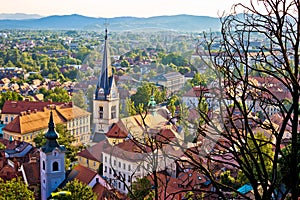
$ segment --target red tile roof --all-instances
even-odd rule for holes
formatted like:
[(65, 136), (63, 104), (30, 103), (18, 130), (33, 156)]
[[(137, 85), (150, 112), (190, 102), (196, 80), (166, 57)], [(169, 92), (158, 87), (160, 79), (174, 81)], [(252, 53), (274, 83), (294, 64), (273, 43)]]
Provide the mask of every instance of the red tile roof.
[(187, 97), (200, 97), (201, 95), (205, 95), (204, 94), (209, 92), (207, 88), (203, 86), (195, 86), (192, 88), (182, 96)]
[(128, 135), (128, 130), (127, 132), (126, 128), (122, 122), (123, 121), (118, 121), (117, 123), (113, 125), (111, 129), (106, 133), (106, 137), (111, 138), (123, 138), (125, 139)]
[(81, 182), (87, 184), (89, 184), (92, 180), (97, 174), (97, 173), (81, 165), (79, 165), (75, 166), (75, 167), (70, 174), (73, 172), (76, 174), (74, 178), (77, 179)]
[(88, 159), (97, 161), (102, 162), (102, 155), (103, 149), (109, 147), (110, 145), (108, 141), (106, 140), (104, 140), (78, 153), (77, 156), (80, 156)]
[(38, 111), (42, 111), (46, 106), (54, 104), (55, 105), (59, 105), (66, 104), (63, 102), (49, 102), (51, 101), (45, 102), (38, 102), (26, 100), (24, 101), (5, 101), (5, 102), (2, 109), (2, 114), (20, 114), (20, 112), (28, 111), (29, 110), (34, 111), (34, 110)]
[(26, 176), (27, 181), (29, 185), (35, 185), (40, 184), (40, 166), (39, 162), (32, 162), (28, 163), (24, 163), (23, 166)]

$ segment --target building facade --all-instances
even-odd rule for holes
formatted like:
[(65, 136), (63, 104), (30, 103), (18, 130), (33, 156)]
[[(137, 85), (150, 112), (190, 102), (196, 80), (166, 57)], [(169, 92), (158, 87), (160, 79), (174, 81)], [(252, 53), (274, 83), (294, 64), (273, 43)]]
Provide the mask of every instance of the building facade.
[(6, 139), (25, 141), (29, 143), (34, 144), (33, 140), (35, 136), (41, 133), (46, 132), (48, 127), (47, 123), (47, 119), (51, 111), (53, 114), (54, 122), (57, 124), (62, 124), (66, 125), (66, 129), (74, 136), (75, 140), (73, 144), (77, 145), (89, 143), (91, 134), (90, 133), (90, 113), (80, 108), (75, 106), (71, 103), (66, 104), (58, 105), (49, 105), (43, 108), (43, 111), (31, 110), (23, 111), (2, 129), (3, 133), (3, 137)]

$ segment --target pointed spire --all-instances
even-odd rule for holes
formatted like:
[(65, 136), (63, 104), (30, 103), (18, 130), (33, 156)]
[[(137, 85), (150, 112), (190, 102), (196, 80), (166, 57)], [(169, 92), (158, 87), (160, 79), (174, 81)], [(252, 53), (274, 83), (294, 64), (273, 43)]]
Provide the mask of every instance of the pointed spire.
[(55, 141), (58, 137), (58, 135), (55, 129), (55, 127), (53, 119), (53, 113), (51, 109), (50, 113), (50, 117), (48, 125), (48, 131), (45, 136), (48, 139), (55, 139)]
[(98, 81), (95, 93), (95, 98), (96, 100), (103, 99), (107, 100), (107, 96), (109, 96), (112, 82), (111, 80), (113, 76), (112, 71), (110, 56), (109, 50), (108, 47), (108, 32), (106, 27), (105, 32), (105, 37), (104, 35), (105, 40), (104, 44), (103, 57), (101, 71)]
[(51, 152), (56, 148), (58, 148), (62, 150), (65, 150), (65, 147), (60, 145), (59, 144), (57, 140), (58, 139), (58, 135), (55, 129), (55, 126), (53, 118), (53, 112), (51, 109), (50, 114), (50, 116), (48, 126), (48, 130), (46, 134), (45, 135), (46, 140), (47, 138), (46, 144), (42, 147), (42, 151), (45, 152)]

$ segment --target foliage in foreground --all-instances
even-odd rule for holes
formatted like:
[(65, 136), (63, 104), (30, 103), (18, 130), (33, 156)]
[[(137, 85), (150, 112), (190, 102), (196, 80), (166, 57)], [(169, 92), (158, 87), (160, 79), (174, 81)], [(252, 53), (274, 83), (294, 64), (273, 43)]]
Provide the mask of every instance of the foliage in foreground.
[(19, 178), (18, 179), (14, 179), (4, 182), (4, 180), (0, 178), (0, 194), (1, 192), (0, 200), (11, 200), (15, 199), (22, 200), (34, 200), (34, 192), (30, 190), (29, 189), (25, 183)]

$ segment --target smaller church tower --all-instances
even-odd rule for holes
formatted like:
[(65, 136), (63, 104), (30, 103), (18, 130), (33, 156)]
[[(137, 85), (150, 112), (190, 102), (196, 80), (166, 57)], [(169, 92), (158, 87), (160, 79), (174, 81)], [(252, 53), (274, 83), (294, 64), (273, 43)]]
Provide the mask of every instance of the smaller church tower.
[(101, 70), (98, 80), (95, 92), (95, 97), (93, 101), (93, 116), (94, 130), (94, 134), (98, 133), (103, 134), (107, 133), (111, 127), (113, 123), (117, 123), (119, 119), (119, 95), (112, 70), (109, 51), (108, 46), (108, 39), (107, 41), (108, 33), (107, 35), (107, 28), (105, 31), (105, 37), (103, 53), (103, 58)]
[(41, 199), (46, 200), (51, 194), (65, 179), (65, 154), (66, 150), (64, 146), (60, 145), (57, 140), (58, 139), (58, 135), (55, 129), (53, 118), (53, 113), (51, 109), (49, 122), (48, 127), (48, 132), (44, 135), (47, 140), (45, 145), (41, 148), (40, 155), (40, 168), (41, 190)]

